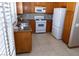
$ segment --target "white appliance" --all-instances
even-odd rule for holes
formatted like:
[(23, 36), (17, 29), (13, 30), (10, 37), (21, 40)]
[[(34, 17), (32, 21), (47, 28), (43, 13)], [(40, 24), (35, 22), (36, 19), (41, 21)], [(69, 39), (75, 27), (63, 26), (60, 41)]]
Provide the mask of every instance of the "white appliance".
[(45, 13), (46, 11), (46, 7), (35, 7), (35, 12), (38, 13)]
[(41, 33), (46, 32), (46, 21), (44, 17), (45, 16), (34, 16), (34, 17), (36, 24), (36, 33)]
[(62, 34), (64, 22), (66, 13), (66, 8), (54, 8), (54, 12), (52, 20), (53, 20), (52, 25), (53, 25), (52, 28), (52, 35), (57, 39), (62, 39)]

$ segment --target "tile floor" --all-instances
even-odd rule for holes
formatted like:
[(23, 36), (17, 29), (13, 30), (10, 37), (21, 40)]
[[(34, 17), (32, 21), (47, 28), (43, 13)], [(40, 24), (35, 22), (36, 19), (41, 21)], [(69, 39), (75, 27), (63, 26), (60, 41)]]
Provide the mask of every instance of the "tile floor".
[(57, 40), (50, 35), (52, 34), (46, 33), (42, 34), (33, 34), (33, 38), (32, 41), (33, 41), (32, 46), (33, 44), (32, 48), (32, 52), (30, 53), (17, 54), (17, 56), (79, 56), (79, 48), (77, 48), (69, 49), (66, 44), (63, 43), (62, 40)]

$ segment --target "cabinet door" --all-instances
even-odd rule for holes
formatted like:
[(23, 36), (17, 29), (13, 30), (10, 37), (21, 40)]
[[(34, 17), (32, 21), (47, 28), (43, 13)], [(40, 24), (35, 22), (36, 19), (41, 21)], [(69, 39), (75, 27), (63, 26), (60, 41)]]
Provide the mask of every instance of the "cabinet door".
[(30, 2), (23, 2), (23, 13), (32, 13), (32, 3)]
[(64, 23), (63, 35), (62, 38), (65, 43), (68, 44), (70, 35), (72, 25), (73, 17), (75, 8), (75, 4), (77, 3), (74, 2), (70, 3), (72, 2), (68, 2), (67, 5), (67, 10), (66, 17)]
[(67, 4), (66, 2), (55, 2), (55, 7), (58, 8), (66, 8)]
[(17, 14), (23, 14), (23, 3), (21, 2), (16, 2), (16, 6)]
[(34, 20), (30, 20), (29, 23), (30, 27), (32, 28), (32, 32), (35, 32), (35, 21)]
[(52, 20), (47, 20), (46, 25), (46, 32), (51, 32), (52, 28)]
[[(30, 31), (22, 32), (17, 31), (19, 32), (14, 32), (15, 40), (16, 52), (18, 53), (31, 52), (32, 48), (32, 33)], [(21, 43), (22, 43), (22, 44), (21, 45)]]
[(47, 9), (46, 7), (46, 13), (48, 14), (52, 14), (53, 13), (54, 5), (56, 3), (52, 2), (50, 2), (46, 3), (46, 5)]

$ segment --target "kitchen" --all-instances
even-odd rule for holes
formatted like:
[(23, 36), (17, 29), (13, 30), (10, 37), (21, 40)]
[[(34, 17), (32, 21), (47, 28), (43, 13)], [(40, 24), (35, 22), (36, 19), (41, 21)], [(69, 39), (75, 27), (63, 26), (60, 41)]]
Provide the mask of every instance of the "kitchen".
[[(79, 55), (79, 44), (78, 29), (79, 25), (78, 22), (79, 22), (77, 18), (78, 18), (78, 14), (79, 10), (78, 12), (79, 3), (75, 2), (11, 2), (13, 3), (7, 2), (0, 2), (0, 14), (2, 14), (2, 16), (0, 16), (1, 19), (4, 19), (4, 21), (0, 21), (0, 25), (1, 24), (2, 24), (1, 22), (3, 22), (4, 26), (1, 28), (6, 30), (3, 31), (3, 34), (5, 34), (5, 38), (1, 38), (0, 39), (1, 40), (0, 43), (1, 45), (2, 47), (0, 47), (0, 55), (5, 55), (5, 56), (9, 55), (11, 56), (13, 55), (22, 56), (20, 55), (25, 56), (36, 55), (38, 56), (43, 55), (47, 55), (51, 56), (56, 55)], [(5, 48), (2, 48), (3, 46), (1, 43), (3, 41), (4, 47)], [(2, 51), (4, 51), (5, 50), (4, 54)], [(64, 51), (63, 52), (63, 53), (60, 52)], [(2, 39), (4, 39), (4, 42), (3, 40)], [(4, 35), (2, 36), (4, 37)], [(6, 39), (6, 43), (5, 41)]]

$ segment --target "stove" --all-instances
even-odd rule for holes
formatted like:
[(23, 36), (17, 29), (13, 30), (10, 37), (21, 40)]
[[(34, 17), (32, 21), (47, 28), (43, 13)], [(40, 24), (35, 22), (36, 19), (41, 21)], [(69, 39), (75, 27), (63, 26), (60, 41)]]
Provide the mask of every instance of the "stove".
[(34, 19), (36, 24), (36, 28), (35, 32), (37, 33), (41, 33), (46, 32), (46, 20), (44, 16), (34, 16)]

